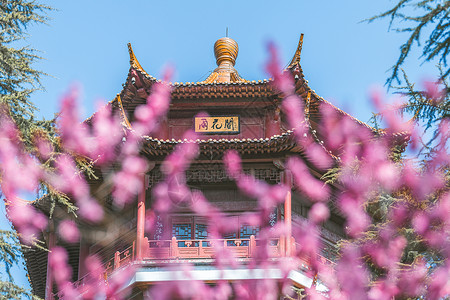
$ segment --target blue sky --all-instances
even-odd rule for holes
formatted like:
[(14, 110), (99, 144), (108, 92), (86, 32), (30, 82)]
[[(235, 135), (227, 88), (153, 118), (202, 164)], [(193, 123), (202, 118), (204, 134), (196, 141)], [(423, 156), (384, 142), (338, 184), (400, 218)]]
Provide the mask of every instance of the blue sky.
[[(58, 98), (75, 82), (82, 86), (83, 93), (84, 117), (93, 113), (97, 100), (110, 101), (121, 90), (121, 86), (125, 81), (129, 67), (126, 43), (131, 42), (137, 57), (147, 72), (158, 78), (163, 65), (172, 63), (177, 71), (175, 81), (195, 81), (204, 79), (216, 66), (212, 48), (215, 41), (225, 35), (225, 29), (229, 27), (229, 36), (238, 42), (240, 49), (236, 67), (244, 78), (252, 80), (267, 78), (263, 66), (267, 58), (266, 43), (271, 40), (278, 45), (284, 62), (288, 62), (295, 51), (300, 33), (305, 34), (302, 58), (302, 66), (311, 86), (321, 96), (364, 121), (368, 120), (372, 110), (367, 100), (367, 91), (371, 85), (384, 83), (388, 75), (387, 71), (397, 59), (399, 46), (403, 40), (399, 34), (388, 32), (388, 20), (368, 24), (361, 21), (389, 8), (393, 4), (390, 0), (304, 1), (244, 1), (134, 1), (44, 1), (57, 9), (50, 14), (49, 26), (33, 26), (30, 31), (29, 43), (41, 51), (45, 60), (36, 66), (53, 77), (44, 78), (43, 84), (47, 91), (34, 94), (33, 99), (40, 109), (43, 116), (50, 118), (58, 108)], [(413, 79), (419, 80), (434, 73), (433, 66), (420, 67), (417, 57), (411, 57), (407, 66)], [(420, 70), (420, 74), (412, 71)]]
[[(83, 118), (93, 114), (97, 101), (110, 101), (119, 92), (127, 76), (129, 65), (127, 43), (131, 42), (135, 53), (143, 68), (149, 73), (158, 77), (163, 66), (170, 62), (177, 70), (174, 81), (189, 82), (203, 80), (216, 67), (213, 51), (213, 43), (224, 35), (228, 26), (229, 36), (238, 42), (240, 50), (235, 67), (244, 79), (255, 80), (269, 78), (263, 68), (267, 59), (266, 46), (268, 41), (274, 41), (278, 47), (284, 63), (288, 63), (294, 53), (301, 33), (305, 33), (301, 64), (310, 86), (321, 96), (363, 121), (368, 121), (372, 110), (367, 97), (370, 86), (383, 85), (389, 74), (388, 70), (395, 62), (405, 36), (388, 31), (388, 19), (369, 24), (361, 21), (391, 7), (395, 3), (389, 0), (305, 1), (234, 1), (142, 1), (102, 1), (58, 1), (42, 1), (55, 8), (49, 15), (48, 26), (37, 25), (29, 28), (30, 35), (27, 44), (42, 51), (43, 60), (35, 67), (52, 76), (41, 80), (46, 91), (35, 93), (31, 100), (39, 107), (41, 116), (51, 119), (58, 108), (59, 97), (74, 83), (82, 87)], [(406, 67), (412, 81), (419, 81), (436, 73), (432, 64), (422, 64), (416, 51), (409, 59)], [(8, 226), (2, 216), (0, 222), (2, 228)], [(27, 280), (18, 275), (19, 282)]]

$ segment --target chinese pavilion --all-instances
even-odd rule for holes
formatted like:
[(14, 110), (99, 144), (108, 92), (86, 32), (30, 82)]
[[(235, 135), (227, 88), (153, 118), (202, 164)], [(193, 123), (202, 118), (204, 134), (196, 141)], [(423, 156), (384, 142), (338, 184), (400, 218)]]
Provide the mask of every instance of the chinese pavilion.
[[(73, 281), (81, 282), (87, 272), (83, 262), (89, 254), (97, 254), (104, 260), (107, 276), (116, 269), (132, 262), (137, 266), (135, 275), (129, 285), (136, 299), (142, 298), (142, 292), (155, 283), (182, 279), (175, 271), (162, 268), (160, 261), (170, 262), (172, 266), (187, 260), (195, 265), (192, 278), (213, 283), (218, 280), (245, 280), (265, 277), (280, 278), (280, 272), (276, 270), (263, 274), (254, 269), (251, 273), (245, 267), (220, 271), (214, 268), (206, 221), (181, 205), (167, 220), (159, 220), (153, 233), (145, 233), (145, 209), (152, 206), (152, 187), (163, 178), (160, 166), (165, 157), (172, 152), (177, 145), (183, 142), (183, 133), (190, 128), (202, 134), (202, 139), (195, 141), (199, 144), (200, 153), (187, 172), (186, 179), (188, 186), (203, 192), (206, 198), (238, 224), (238, 230), (222, 237), (224, 247), (232, 248), (238, 259), (250, 259), (258, 247), (258, 227), (247, 225), (244, 213), (254, 211), (257, 206), (256, 201), (241, 195), (234, 182), (227, 175), (222, 164), (223, 153), (228, 149), (235, 149), (241, 154), (244, 171), (271, 184), (277, 184), (287, 179), (284, 169), (284, 162), (288, 156), (295, 155), (300, 157), (304, 154), (302, 148), (297, 144), (280, 108), (282, 97), (273, 87), (269, 80), (250, 81), (243, 78), (234, 67), (238, 53), (238, 44), (229, 37), (218, 39), (213, 47), (218, 67), (202, 82), (172, 83), (170, 112), (161, 122), (158, 131), (150, 137), (146, 137), (142, 151), (151, 163), (152, 169), (147, 172), (138, 200), (138, 206), (120, 212), (112, 204), (111, 198), (102, 188), (102, 175), (98, 180), (90, 182), (93, 194), (105, 207), (105, 220), (94, 228), (78, 220), (81, 230), (81, 237), (78, 243), (69, 245), (56, 240), (52, 230), (43, 233), (43, 239), (49, 247), (55, 243), (66, 248), (69, 254), (69, 262), (73, 269)], [(122, 90), (111, 103), (115, 111), (120, 113), (124, 127), (129, 129), (136, 107), (145, 103), (153, 84), (160, 81), (146, 72), (141, 66), (129, 43), (130, 65), (128, 76)], [(300, 65), (303, 34), (295, 53), (286, 70), (292, 73), (295, 79), (295, 91), (304, 100), (310, 133), (320, 143), (322, 136), (318, 125), (321, 117), (318, 105), (329, 105), (342, 115), (346, 115), (364, 128), (368, 126), (335, 107), (319, 96), (310, 88)], [(47, 267), (47, 252), (37, 249), (24, 252), (33, 290), (37, 295), (46, 299), (54, 299), (56, 290)], [(311, 205), (304, 195), (293, 188), (282, 205), (275, 207), (269, 223), (285, 222), (288, 227), (295, 225), (299, 218), (305, 218)], [(323, 225), (321, 232), (324, 249), (320, 255), (323, 260), (334, 260), (335, 243), (345, 236), (343, 229), (344, 219), (336, 209), (331, 207), (332, 215)], [(271, 242), (271, 252), (274, 258), (288, 255), (295, 247), (295, 241), (287, 238), (281, 238)], [(289, 278), (295, 287), (310, 287), (315, 279), (298, 270), (290, 273)], [(40, 209), (49, 214), (48, 201), (44, 198), (33, 203)], [(319, 179), (324, 173), (309, 165), (312, 174)], [(61, 212), (56, 208), (52, 217), (56, 223)], [(327, 152), (337, 162), (336, 153)], [(208, 116), (197, 116), (199, 112), (206, 112)], [(332, 186), (335, 193), (338, 186)]]

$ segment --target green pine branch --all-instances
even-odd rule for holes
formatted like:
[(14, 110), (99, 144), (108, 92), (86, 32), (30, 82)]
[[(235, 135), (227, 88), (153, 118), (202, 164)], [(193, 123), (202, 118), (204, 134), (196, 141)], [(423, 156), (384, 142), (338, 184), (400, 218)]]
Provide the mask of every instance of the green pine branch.
[[(441, 1), (435, 0), (424, 0), (420, 1), (414, 0), (401, 0), (390, 9), (365, 21), (369, 22), (385, 18), (389, 18), (389, 29), (397, 32), (408, 33), (409, 35), (405, 42), (400, 47), (400, 53), (396, 62), (391, 69), (391, 74), (386, 83), (390, 88), (394, 82), (401, 83), (401, 68), (415, 45), (420, 47), (423, 33), (427, 34), (428, 31), (431, 27), (431, 33), (425, 38), (424, 45), (421, 50), (424, 61), (431, 61), (435, 59), (445, 68), (442, 74), (442, 78), (447, 78), (450, 73), (450, 67), (447, 63), (447, 58), (450, 52), (450, 0)], [(397, 23), (399, 27), (394, 28)]]
[[(38, 110), (31, 100), (31, 97), (36, 90), (44, 90), (40, 79), (48, 74), (34, 68), (34, 63), (42, 59), (38, 50), (23, 45), (27, 38), (27, 28), (33, 24), (45, 24), (48, 20), (47, 13), (53, 9), (32, 0), (1, 0), (0, 5), (0, 111), (7, 114), (15, 123), (20, 133), (19, 140), (23, 143), (25, 151), (39, 160), (48, 173), (54, 171), (54, 163), (61, 151), (60, 139), (55, 124), (55, 119), (47, 120), (35, 117)], [(23, 247), (20, 243), (17, 233), (9, 231), (0, 231), (0, 270), (4, 270), (4, 274), (0, 273), (0, 299), (39, 299), (30, 292), (16, 285), (11, 274), (11, 267), (20, 264)], [(41, 182), (41, 193), (46, 195), (44, 200), (50, 203), (50, 218), (57, 205), (66, 208), (68, 213), (75, 215), (77, 208), (68, 196), (56, 190), (46, 182)], [(48, 159), (40, 157), (36, 145), (37, 138), (49, 141), (53, 148), (53, 152)], [(92, 165), (85, 158), (76, 158), (79, 169), (88, 174), (93, 174), (91, 169)], [(35, 239), (33, 246), (45, 250), (45, 244)]]

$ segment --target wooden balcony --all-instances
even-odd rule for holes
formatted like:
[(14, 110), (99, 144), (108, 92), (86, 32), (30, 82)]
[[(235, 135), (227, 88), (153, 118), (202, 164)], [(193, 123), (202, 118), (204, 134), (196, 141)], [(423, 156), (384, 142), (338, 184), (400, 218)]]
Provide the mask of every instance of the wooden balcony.
[[(230, 251), (236, 259), (257, 257), (257, 253), (262, 250), (267, 252), (268, 257), (273, 258), (285, 256), (285, 250), (284, 239), (280, 238), (276, 238), (264, 241), (251, 236), (250, 239), (208, 239), (186, 240), (178, 240), (174, 237), (170, 240), (149, 240), (145, 238), (142, 262), (160, 262), (164, 260), (175, 260), (182, 261), (186, 259), (192, 260), (199, 259), (214, 259), (216, 254), (223, 251)], [(122, 251), (116, 251), (115, 255), (103, 265), (105, 278), (115, 270), (136, 261), (135, 256), (136, 250), (135, 241), (131, 246)], [(324, 264), (333, 265), (335, 264), (318, 252), (316, 259)], [(292, 237), (291, 246), (292, 251), (295, 252), (295, 248), (300, 246)], [(308, 259), (304, 258), (305, 265), (308, 265)]]
[[(250, 239), (208, 239), (186, 240), (178, 240), (174, 237), (170, 240), (149, 240), (145, 237), (142, 261), (180, 260), (189, 259), (214, 259), (217, 253), (223, 251), (230, 251), (235, 258), (250, 258), (255, 256), (261, 248), (266, 247), (269, 257), (278, 257), (283, 256), (283, 246), (279, 239), (272, 239), (263, 242), (251, 235)], [(136, 245), (133, 241), (133, 245), (121, 252), (117, 251), (113, 257), (103, 265), (106, 274), (110, 274), (115, 270), (130, 263), (135, 260)]]
[[(160, 263), (166, 261), (178, 261), (191, 260), (200, 259), (214, 259), (216, 254), (222, 251), (230, 251), (236, 259), (241, 259), (258, 257), (260, 250), (264, 251), (271, 258), (281, 257), (285, 256), (285, 243), (283, 238), (276, 238), (264, 241), (251, 236), (250, 239), (208, 239), (186, 240), (178, 240), (174, 237), (170, 240), (150, 240), (144, 238), (143, 260), (136, 261), (136, 244), (135, 242), (129, 247), (122, 251), (117, 251), (114, 256), (103, 265), (104, 272), (100, 278), (106, 281), (110, 274), (119, 268), (124, 267), (133, 262), (144, 263)], [(85, 280), (88, 278), (89, 274), (74, 282), (74, 286), (82, 290)], [(334, 265), (334, 263), (318, 253), (316, 259), (322, 263), (330, 265)], [(309, 270), (309, 264), (308, 259), (305, 259), (299, 268), (305, 270)], [(292, 237), (291, 242), (291, 248), (294, 253), (295, 248), (300, 246)], [(61, 292), (55, 295), (61, 297)]]

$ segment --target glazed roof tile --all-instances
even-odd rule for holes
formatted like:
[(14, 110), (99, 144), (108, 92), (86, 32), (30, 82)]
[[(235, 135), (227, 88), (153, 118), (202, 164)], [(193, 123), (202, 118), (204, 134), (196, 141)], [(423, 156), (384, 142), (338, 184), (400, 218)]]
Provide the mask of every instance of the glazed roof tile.
[[(239, 152), (248, 154), (265, 153), (278, 153), (286, 151), (290, 151), (299, 152), (301, 149), (296, 144), (291, 130), (290, 130), (280, 135), (275, 135), (269, 138), (261, 138), (223, 139), (208, 139), (202, 138), (194, 140), (166, 139), (167, 140), (150, 137), (144, 137), (146, 146), (144, 151), (151, 155), (165, 155), (171, 153), (178, 144), (189, 143), (195, 143), (199, 145), (200, 151), (200, 155), (203, 151), (212, 152), (217, 152), (217, 154), (221, 154), (226, 149), (234, 149)], [(220, 144), (224, 147), (219, 148), (216, 146)]]
[(205, 143), (261, 143), (273, 141), (277, 140), (281, 138), (291, 136), (293, 132), (292, 130), (289, 130), (279, 135), (274, 135), (269, 138), (246, 138), (238, 139), (240, 138), (230, 139), (223, 138), (219, 139), (211, 139), (213, 138), (205, 139), (194, 139), (196, 140), (188, 139), (173, 139), (175, 138), (169, 139), (160, 139), (147, 136), (142, 137), (147, 141), (156, 142), (160, 144), (169, 144), (192, 143), (196, 143), (200, 144)]

